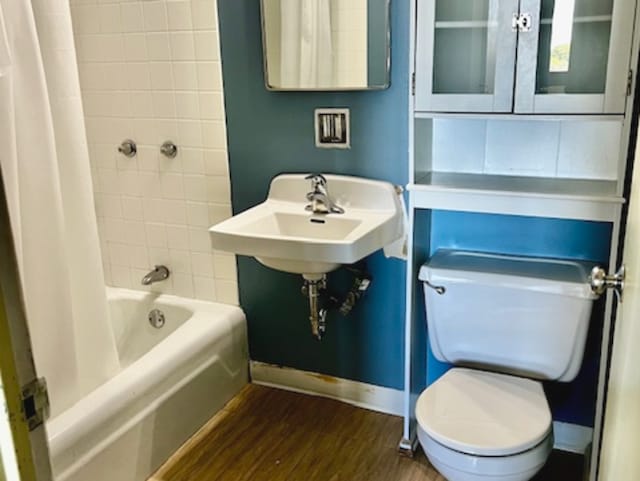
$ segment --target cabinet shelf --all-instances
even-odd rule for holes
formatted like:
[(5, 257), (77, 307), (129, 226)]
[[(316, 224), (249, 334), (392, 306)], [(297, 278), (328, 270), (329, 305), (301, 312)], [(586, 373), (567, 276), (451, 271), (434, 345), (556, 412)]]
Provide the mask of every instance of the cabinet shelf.
[(435, 29), (449, 29), (472, 28), (483, 28), (496, 27), (498, 23), (494, 21), (480, 20), (462, 20), (460, 21), (439, 21), (435, 22)]
[[(572, 20), (574, 24), (585, 23), (612, 22), (612, 15), (595, 15), (593, 16), (588, 16), (576, 17)], [(544, 18), (539, 22), (543, 25), (550, 25), (553, 23), (553, 19), (549, 18)]]
[(475, 212), (602, 221), (613, 221), (619, 213), (620, 206), (624, 203), (624, 199), (617, 193), (617, 182), (612, 181), (528, 177), (493, 175), (432, 172), (416, 176), (416, 183), (408, 186), (413, 204), (416, 208)]

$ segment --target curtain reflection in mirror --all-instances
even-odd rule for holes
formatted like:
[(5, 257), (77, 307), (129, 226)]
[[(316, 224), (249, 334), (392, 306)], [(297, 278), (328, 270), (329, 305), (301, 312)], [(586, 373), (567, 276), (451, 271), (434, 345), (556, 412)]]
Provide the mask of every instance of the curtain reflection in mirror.
[(330, 0), (281, 0), (281, 26), (280, 45), (281, 51), (280, 74), (280, 81), (283, 88), (310, 88), (333, 85), (333, 49), (331, 11), (331, 5)]

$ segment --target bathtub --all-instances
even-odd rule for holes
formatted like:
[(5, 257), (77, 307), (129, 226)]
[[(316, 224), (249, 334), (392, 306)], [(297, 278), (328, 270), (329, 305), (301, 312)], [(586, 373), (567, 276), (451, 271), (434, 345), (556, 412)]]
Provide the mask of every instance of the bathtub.
[[(67, 410), (46, 422), (55, 481), (144, 481), (180, 446), (248, 382), (248, 356), (245, 316), (240, 308), (226, 305), (123, 289), (108, 288), (108, 299), (121, 368), (118, 374)], [(162, 328), (151, 327), (147, 314), (153, 309), (160, 309), (165, 315), (166, 322)]]

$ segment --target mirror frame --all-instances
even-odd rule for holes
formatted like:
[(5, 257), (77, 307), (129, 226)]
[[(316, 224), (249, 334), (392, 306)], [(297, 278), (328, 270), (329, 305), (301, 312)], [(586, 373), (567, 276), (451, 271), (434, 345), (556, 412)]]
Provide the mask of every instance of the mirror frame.
[(265, 0), (260, 0), (260, 14), (263, 66), (263, 75), (265, 88), (269, 91), (280, 92), (338, 92), (361, 91), (376, 91), (388, 89), (391, 85), (391, 0), (385, 0), (385, 8), (387, 28), (386, 35), (386, 83), (379, 85), (362, 87), (330, 88), (291, 88), (275, 87), (269, 84), (268, 79), (268, 66), (266, 42), (265, 7)]

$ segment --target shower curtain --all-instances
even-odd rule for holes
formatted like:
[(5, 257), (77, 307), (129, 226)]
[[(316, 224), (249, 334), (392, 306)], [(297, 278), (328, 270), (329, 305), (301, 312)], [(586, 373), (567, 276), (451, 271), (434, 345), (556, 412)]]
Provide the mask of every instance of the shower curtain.
[(282, 86), (286, 88), (326, 88), (333, 85), (333, 48), (331, 18), (331, 0), (281, 0), (281, 65), (280, 74)]
[(109, 322), (94, 206), (88, 153), (68, 0), (0, 0), (0, 163), (7, 193), (36, 367), (39, 375), (47, 377), (52, 417), (64, 410), (113, 375), (118, 369), (116, 349)]

